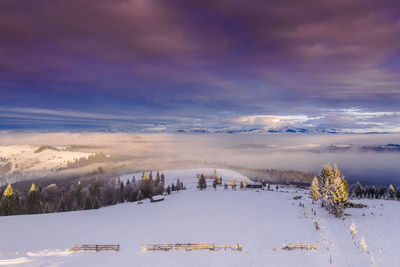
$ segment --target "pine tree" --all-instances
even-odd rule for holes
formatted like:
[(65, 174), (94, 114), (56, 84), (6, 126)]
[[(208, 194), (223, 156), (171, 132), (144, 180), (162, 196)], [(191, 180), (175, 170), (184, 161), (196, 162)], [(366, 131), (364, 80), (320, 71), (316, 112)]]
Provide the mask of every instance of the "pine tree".
[(389, 197), (392, 199), (394, 199), (395, 193), (395, 189), (392, 184), (390, 184), (389, 189)]
[(181, 183), (179, 179), (177, 179), (176, 186), (176, 190), (179, 191), (181, 190)]
[(153, 182), (153, 177), (152, 172), (151, 170), (148, 177), (151, 182)]
[(216, 177), (213, 181), (213, 187), (215, 191), (217, 188), (218, 181)]
[(315, 175), (314, 177), (310, 188), (310, 196), (313, 201), (317, 201), (319, 198), (319, 186), (318, 179)]
[(100, 184), (99, 179), (97, 176), (93, 186), (93, 190), (92, 194), (93, 196), (98, 198), (99, 200), (100, 198), (101, 193), (100, 190)]
[(225, 182), (224, 186), (224, 190), (227, 190), (228, 188), (228, 186)]
[(174, 183), (172, 183), (171, 186), (171, 191), (176, 191), (176, 189)]
[(160, 176), (158, 170), (154, 179), (154, 187), (158, 187), (158, 185), (160, 182)]
[(8, 197), (13, 195), (14, 192), (12, 187), (11, 184), (8, 184), (8, 185), (3, 194), (4, 197)]
[(93, 209), (99, 209), (101, 207), (99, 199), (96, 197), (95, 197), (93, 205)]
[(130, 197), (130, 202), (134, 202), (137, 201), (138, 194), (138, 190), (133, 190)]
[(207, 187), (205, 176), (204, 174), (201, 174), (199, 179), (198, 182), (198, 188), (201, 190), (205, 190)]
[(80, 181), (78, 181), (77, 187), (75, 193), (75, 200), (76, 204), (75, 202), (76, 207), (78, 210), (82, 208), (83, 204), (83, 199), (81, 191), (82, 190), (82, 186)]
[(89, 210), (93, 208), (92, 205), (91, 201), (88, 195), (85, 200), (85, 203), (84, 210)]
[[(341, 179), (342, 187), (342, 200), (347, 203), (349, 198), (350, 190), (349, 191), (349, 186), (346, 179), (345, 180), (344, 176), (339, 179)], [(375, 189), (375, 186), (372, 187)]]
[(132, 193), (132, 188), (131, 183), (128, 178), (126, 183), (123, 192), (124, 190), (123, 194), (124, 200), (129, 202), (130, 201), (130, 197)]
[(43, 208), (43, 213), (51, 213), (50, 206), (49, 208), (49, 203), (47, 202), (45, 202), (44, 209)]
[(332, 168), (330, 164), (326, 164), (318, 176), (320, 188), (320, 195), (323, 199), (327, 199), (328, 191), (328, 190), (332, 184), (333, 186), (334, 181), (334, 177), (339, 175), (340, 177), (340, 173), (337, 169), (336, 164), (333, 171)]
[(242, 180), (240, 183), (240, 188), (243, 189), (244, 185)]
[(5, 190), (3, 194), (2, 201), (1, 200), (3, 214), (7, 216), (8, 215), (14, 215), (18, 213), (19, 209), (19, 202), (16, 197), (14, 193), (14, 191), (10, 183)]
[(230, 185), (233, 191), (234, 188), (235, 189), (236, 189), (237, 183), (236, 179), (232, 179), (234, 180), (230, 183)]
[(216, 172), (215, 174), (215, 178), (218, 185), (219, 183), (219, 186), (222, 182), (221, 181), (221, 177), (219, 177), (219, 176)]
[(400, 187), (397, 187), (396, 190), (396, 196), (397, 200), (400, 200)]
[(357, 198), (362, 198), (363, 189), (362, 185), (358, 182), (357, 181), (354, 191), (354, 193)]
[(333, 170), (329, 164), (326, 164), (321, 172), (318, 177), (318, 182), (323, 181), (322, 188), (319, 193), (323, 200), (322, 205), (329, 211), (338, 217), (342, 216), (345, 208), (347, 207), (348, 203), (349, 190), (347, 182), (341, 174), (335, 163)]
[(32, 183), (27, 200), (27, 210), (28, 214), (36, 214), (41, 213), (41, 207), (40, 202), (37, 196), (36, 189), (36, 187), (34, 183)]
[(244, 188), (246, 188), (248, 186), (248, 182), (247, 177), (245, 177), (243, 183)]
[(171, 189), (169, 185), (168, 184), (167, 191), (168, 196), (171, 192)]
[(160, 179), (163, 184), (165, 184), (165, 176), (163, 172), (162, 171)]
[(386, 199), (384, 198), (386, 198), (387, 188), (385, 186), (381, 186), (380, 188), (379, 195), (380, 193), (380, 198)]
[(143, 197), (149, 197), (152, 192), (152, 182), (150, 178), (151, 177), (146, 176), (145, 172), (144, 174), (143, 172), (142, 179), (140, 187), (141, 192), (142, 190)]
[(334, 215), (338, 217), (342, 216), (344, 209), (345, 209), (348, 202), (348, 193), (347, 183), (344, 178), (337, 177), (335, 180), (334, 184), (329, 187), (328, 190), (327, 198), (330, 202), (330, 205), (327, 205), (327, 207)]
[(120, 186), (120, 190), (119, 192), (120, 198), (119, 202), (122, 203), (125, 201), (124, 196), (124, 183), (125, 182), (121, 181)]
[(63, 212), (67, 211), (66, 205), (63, 198), (61, 198), (61, 200), (58, 206), (57, 211), (59, 212)]
[(110, 185), (106, 185), (105, 189), (103, 191), (103, 203), (106, 205), (112, 205), (116, 203), (116, 200), (114, 198), (114, 188)]
[(143, 200), (143, 194), (141, 190), (139, 190), (137, 197), (137, 201), (139, 201)]

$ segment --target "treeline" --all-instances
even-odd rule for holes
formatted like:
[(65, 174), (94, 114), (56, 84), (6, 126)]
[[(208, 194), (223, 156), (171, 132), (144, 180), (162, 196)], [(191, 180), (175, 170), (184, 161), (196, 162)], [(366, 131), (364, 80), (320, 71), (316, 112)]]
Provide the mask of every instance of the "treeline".
[(55, 147), (48, 145), (43, 145), (41, 146), (33, 152), (36, 153), (40, 153), (46, 150), (54, 150), (56, 151), (60, 150)]
[(87, 156), (89, 157), (83, 157), (78, 159), (74, 159), (76, 160), (71, 162), (69, 161), (67, 162), (67, 166), (64, 168), (77, 168), (89, 165), (94, 163), (98, 163), (107, 161), (107, 157), (104, 153), (100, 152)]
[(3, 192), (0, 202), (0, 216), (24, 214), (34, 214), (94, 209), (119, 203), (139, 201), (152, 196), (162, 194), (166, 191), (169, 192), (184, 189), (183, 183), (179, 180), (165, 188), (165, 178), (163, 173), (157, 172), (155, 176), (150, 172), (149, 174), (143, 173), (142, 178), (137, 180), (134, 176), (125, 182), (118, 179), (103, 181), (97, 178), (84, 184), (80, 182), (57, 184), (51, 184), (43, 188), (32, 183), (28, 190), (16, 189), (10, 184), (0, 192)]
[(392, 184), (387, 187), (385, 186), (380, 186), (379, 189), (374, 186), (375, 185), (363, 187), (358, 181), (355, 185), (354, 183), (350, 188), (350, 191), (351, 197), (356, 198), (378, 199), (390, 199), (394, 200), (395, 199), (400, 200), (400, 187), (399, 185), (396, 189)]
[(260, 182), (280, 184), (289, 184), (294, 182), (305, 183), (311, 183), (312, 179), (313, 179), (313, 175), (309, 174), (299, 171), (290, 170), (268, 169), (254, 169), (242, 167), (234, 166), (229, 167), (238, 172), (256, 182)]

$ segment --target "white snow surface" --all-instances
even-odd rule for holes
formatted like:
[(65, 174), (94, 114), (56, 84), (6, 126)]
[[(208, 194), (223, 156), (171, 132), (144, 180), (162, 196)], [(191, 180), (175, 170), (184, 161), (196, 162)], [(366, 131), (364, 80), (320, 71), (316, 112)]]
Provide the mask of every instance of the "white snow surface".
[[(201, 192), (195, 188), (197, 170), (176, 170), (164, 172), (168, 183), (179, 177), (189, 189), (166, 196), (165, 201), (150, 203), (147, 199), (143, 204), (125, 203), (95, 210), (35, 215), (27, 215), (0, 217), (0, 266), (211, 266), (310, 266), (399, 266), (400, 256), (398, 222), (400, 218), (398, 201), (380, 200), (362, 200), (354, 201), (369, 204), (367, 209), (347, 209), (345, 219), (337, 219), (309, 200), (307, 191), (288, 187), (281, 188), (277, 191), (257, 190), (224, 190), (222, 186), (215, 191), (211, 188)], [(243, 248), (243, 252), (229, 251), (141, 251), (141, 244), (162, 243), (176, 243), (174, 242), (213, 243), (219, 245), (239, 243)], [(71, 253), (66, 250), (76, 244), (121, 244), (121, 251)], [(288, 251), (280, 249), (285, 242), (316, 242), (317, 250), (296, 250)], [(241, 179), (241, 175), (232, 171), (217, 170), (226, 182), (234, 178)], [(349, 228), (353, 221), (356, 225), (358, 233), (353, 241)], [(357, 243), (363, 236), (367, 244), (367, 251), (363, 252)], [(313, 224), (315, 220), (319, 220), (320, 230), (316, 230)], [(302, 200), (292, 200), (296, 195), (302, 195)], [(316, 210), (316, 215), (312, 214), (311, 209)], [(304, 208), (298, 204), (304, 202)]]
[(57, 150), (51, 149), (45, 149), (39, 153), (35, 152), (41, 147), (39, 146), (23, 145), (11, 145), (9, 146), (0, 146), (0, 158), (5, 158), (8, 163), (8, 161), (12, 163), (12, 168), (9, 172), (16, 171), (26, 171), (41, 170), (66, 167), (69, 163), (82, 158), (86, 158), (94, 153), (84, 152), (70, 151), (66, 150), (66, 147), (56, 147)]

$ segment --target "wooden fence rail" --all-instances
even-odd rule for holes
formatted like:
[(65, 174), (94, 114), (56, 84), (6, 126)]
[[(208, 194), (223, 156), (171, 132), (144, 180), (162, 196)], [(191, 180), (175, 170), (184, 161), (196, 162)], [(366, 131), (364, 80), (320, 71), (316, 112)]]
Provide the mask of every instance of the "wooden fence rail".
[(75, 252), (80, 251), (108, 251), (112, 250), (115, 251), (119, 251), (120, 249), (120, 245), (90, 245), (84, 244), (82, 245), (74, 245), (71, 250), (71, 251)]
[(222, 250), (226, 250), (228, 249), (238, 251), (242, 251), (242, 247), (238, 244), (234, 245), (218, 245), (212, 244), (192, 243), (176, 243), (172, 244), (143, 244), (142, 247), (142, 251), (154, 251), (161, 250), (165, 251), (172, 250), (184, 250), (188, 251), (197, 250), (211, 250), (215, 251)]
[(316, 244), (317, 243), (288, 243), (282, 248), (285, 249), (290, 250), (298, 248), (301, 249), (309, 249), (307, 250), (313, 249), (317, 249)]

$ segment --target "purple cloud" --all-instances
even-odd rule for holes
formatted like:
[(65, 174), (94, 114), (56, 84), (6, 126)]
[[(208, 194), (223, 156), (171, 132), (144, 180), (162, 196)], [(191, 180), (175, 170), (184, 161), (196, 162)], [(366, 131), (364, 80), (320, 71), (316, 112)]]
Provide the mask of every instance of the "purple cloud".
[(153, 115), (159, 113), (189, 117), (193, 114), (227, 116), (297, 116), (319, 117), (325, 108), (340, 109), (358, 108), (375, 112), (397, 111), (400, 107), (400, 62), (400, 4), (393, 0), (376, 1), (346, 0), (331, 2), (311, 0), (288, 3), (280, 1), (185, 1), (181, 0), (163, 1), (130, 0), (106, 1), (55, 1), (45, 0), (20, 2), (7, 0), (0, 3), (0, 102), (2, 106), (78, 110), (86, 112), (118, 113), (118, 106), (140, 116), (144, 109)]

